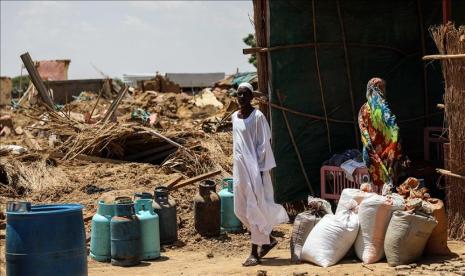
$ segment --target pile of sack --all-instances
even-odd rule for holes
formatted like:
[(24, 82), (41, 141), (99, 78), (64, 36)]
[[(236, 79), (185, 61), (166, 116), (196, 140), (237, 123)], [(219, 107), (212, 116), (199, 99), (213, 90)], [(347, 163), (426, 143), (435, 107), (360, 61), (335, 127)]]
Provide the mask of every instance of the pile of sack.
[(412, 207), (411, 198), (398, 194), (383, 196), (373, 193), (369, 189), (363, 188), (361, 189), (345, 189), (342, 193), (335, 214), (322, 206), (330, 206), (328, 202), (321, 199), (310, 199), (311, 202), (321, 202), (317, 213), (312, 209), (297, 216), (294, 225), (291, 242), (291, 258), (293, 262), (307, 261), (323, 267), (331, 266), (339, 262), (353, 247), (357, 257), (366, 264), (378, 262), (386, 257), (388, 264), (392, 266), (412, 263), (419, 259), (423, 253), (427, 245), (434, 250), (445, 247), (447, 250), (440, 250), (444, 253), (448, 252), (447, 246), (447, 221), (445, 224), (446, 230), (438, 229), (443, 233), (435, 231), (439, 220), (443, 221), (445, 217), (444, 208), (440, 200), (427, 198), (421, 200)]

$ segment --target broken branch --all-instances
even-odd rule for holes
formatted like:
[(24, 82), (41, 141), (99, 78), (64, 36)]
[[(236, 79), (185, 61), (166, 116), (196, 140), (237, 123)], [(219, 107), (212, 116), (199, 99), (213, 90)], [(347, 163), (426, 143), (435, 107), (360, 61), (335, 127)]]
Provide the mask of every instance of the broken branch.
[(173, 187), (170, 188), (170, 190), (176, 190), (180, 188), (191, 184), (208, 178), (215, 176), (221, 173), (221, 170), (216, 170), (218, 171), (209, 172), (186, 180), (181, 182), (177, 185)]

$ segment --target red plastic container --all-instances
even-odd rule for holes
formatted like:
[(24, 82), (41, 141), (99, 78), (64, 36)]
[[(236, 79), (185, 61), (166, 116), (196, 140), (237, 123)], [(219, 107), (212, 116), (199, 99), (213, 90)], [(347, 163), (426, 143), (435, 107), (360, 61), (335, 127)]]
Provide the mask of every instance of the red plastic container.
[(354, 182), (347, 179), (344, 172), (340, 167), (334, 166), (322, 166), (320, 170), (321, 184), (321, 198), (324, 199), (337, 200), (339, 199), (343, 189), (348, 188), (354, 188), (358, 189), (364, 177), (367, 176), (369, 180), (368, 168), (359, 168), (355, 170), (353, 174), (354, 178)]

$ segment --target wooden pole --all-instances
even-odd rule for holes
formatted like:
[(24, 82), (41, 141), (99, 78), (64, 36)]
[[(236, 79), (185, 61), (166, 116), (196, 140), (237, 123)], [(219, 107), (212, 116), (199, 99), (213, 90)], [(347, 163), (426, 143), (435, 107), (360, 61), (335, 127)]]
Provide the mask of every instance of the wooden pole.
[(180, 188), (194, 183), (217, 175), (221, 173), (221, 170), (215, 170), (217, 171), (210, 172), (185, 180), (174, 186), (173, 187), (172, 185), (170, 190), (176, 190)]
[(154, 135), (164, 140), (172, 145), (176, 146), (176, 147), (186, 150), (188, 149), (178, 143), (159, 133), (152, 129), (145, 127), (141, 127), (139, 128), (143, 130), (146, 132)]
[(465, 54), (452, 54), (448, 55), (428, 55), (423, 57), (422, 59), (425, 60), (435, 60), (452, 59), (463, 59), (465, 58)]
[(111, 104), (104, 117), (101, 121), (103, 123), (107, 122), (111, 117), (117, 109), (117, 108), (121, 102), (124, 96), (128, 90), (128, 86), (124, 85), (119, 92), (117, 97)]
[[(290, 138), (296, 154), (303, 174), (308, 187), (313, 196), (314, 195), (315, 195), (307, 174), (298, 148), (292, 131), (287, 117), (287, 114), (282, 109), (282, 113)], [(280, 104), (281, 106), (282, 104), (282, 99), (279, 90), (276, 90), (277, 97)]]
[(40, 96), (42, 100), (45, 104), (48, 107), (52, 110), (54, 110), (54, 106), (53, 102), (50, 97), (43, 81), (34, 65), (33, 61), (28, 52), (26, 52), (20, 56), (29, 74), (31, 80), (34, 85), (38, 91)]

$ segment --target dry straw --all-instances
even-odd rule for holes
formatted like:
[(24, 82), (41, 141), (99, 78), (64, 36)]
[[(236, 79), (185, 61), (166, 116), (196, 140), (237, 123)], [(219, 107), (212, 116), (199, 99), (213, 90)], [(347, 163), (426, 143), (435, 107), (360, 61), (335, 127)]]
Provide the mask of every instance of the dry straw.
[[(446, 25), (436, 26), (430, 29), (431, 34), (441, 56), (446, 54), (446, 58), (441, 59), (442, 68), (445, 84), (445, 94), (444, 99), (446, 120), (448, 125), (448, 131), (450, 142), (450, 152), (449, 167), (451, 172), (460, 175), (465, 176), (465, 58), (447, 58), (447, 56), (461, 54), (465, 54), (465, 26), (455, 27), (451, 22)], [(446, 187), (449, 227), (449, 236), (454, 239), (458, 239), (465, 240), (465, 180), (457, 177), (449, 177)]]

